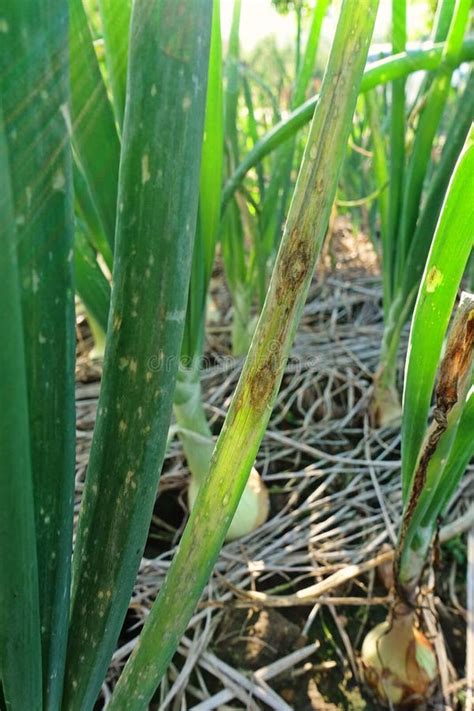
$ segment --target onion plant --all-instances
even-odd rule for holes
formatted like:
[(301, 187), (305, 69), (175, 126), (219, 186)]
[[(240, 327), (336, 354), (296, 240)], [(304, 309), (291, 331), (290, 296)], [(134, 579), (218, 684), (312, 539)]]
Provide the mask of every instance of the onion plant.
[[(364, 641), (362, 655), (366, 678), (384, 704), (400, 704), (426, 700), (433, 688), (437, 675), (437, 665), (433, 647), (417, 625), (417, 602), (424, 571), (429, 564), (429, 553), (436, 530), (438, 518), (446, 508), (474, 452), (473, 428), (474, 422), (474, 385), (472, 367), (474, 340), (474, 295), (463, 291), (454, 313), (442, 354), (444, 340), (460, 284), (473, 248), (474, 238), (474, 208), (471, 198), (474, 187), (474, 129), (471, 129), (452, 176), (442, 208), (418, 293), (411, 328), (403, 397), (402, 442), (402, 486), (404, 506), (394, 565), (395, 599), (389, 619), (370, 632)], [(432, 422), (427, 424), (431, 400), (437, 374)]]
[[(18, 461), (11, 469), (4, 466), (4, 454), (13, 444), (2, 420), (1, 515), (1, 582), (2, 636), (0, 672), (6, 702), (17, 708), (55, 707), (61, 695), (68, 621), (75, 455), (74, 374), (75, 329), (73, 279), (73, 226), (70, 152), (67, 145), (69, 128), (67, 8), (61, 1), (31, 3), (19, 1), (2, 4), (0, 55), (0, 90), (3, 118), (1, 147), (2, 255), (2, 275), (10, 270), (5, 288), (11, 290), (11, 300), (2, 300), (2, 309), (11, 324), (12, 343), (7, 345), (13, 359), (2, 373), (2, 389), (17, 427)], [(18, 540), (18, 549), (12, 548), (11, 532)], [(19, 413), (13, 415), (16, 401)]]
[(40, 709), (42, 701), (42, 676), (39, 589), (30, 443), (27, 386), (21, 297), (18, 262), (15, 212), (4, 120), (0, 113), (0, 209), (2, 217), (0, 232), (3, 247), (0, 262), (0, 302), (9, 306), (4, 316), (5, 342), (0, 351), (0, 366), (2, 374), (0, 389), (4, 420), (0, 429), (0, 449), (2, 456), (2, 467), (0, 475), (0, 499), (2, 509), (0, 519), (0, 550), (1, 554), (0, 585), (0, 676), (1, 685), (0, 706), (14, 699), (17, 707)]
[[(188, 500), (192, 509), (200, 486), (207, 476), (214, 447), (212, 432), (205, 413), (200, 377), (204, 346), (204, 335), (208, 289), (213, 265), (220, 224), (224, 127), (222, 69), (222, 59), (219, 0), (214, 0), (213, 24), (211, 42), (202, 161), (201, 165), (199, 211), (196, 232), (189, 294), (180, 364), (174, 401), (174, 412), (178, 427), (178, 432), (184, 451), (191, 477), (188, 490)], [(240, 537), (252, 531), (267, 519), (269, 508), (269, 499), (267, 490), (256, 469), (252, 469), (251, 475), (227, 534), (228, 539)]]
[[(406, 146), (406, 105), (404, 80), (400, 79), (392, 83), (390, 123), (390, 152), (387, 160), (388, 168), (382, 172), (383, 179), (388, 175), (388, 200), (385, 195), (383, 184), (377, 183), (382, 195), (379, 205), (384, 296), (385, 328), (379, 368), (375, 378), (373, 417), (376, 424), (385, 424), (399, 417), (400, 409), (396, 382), (398, 353), (401, 332), (412, 310), (419, 282), (450, 175), (468, 132), (474, 108), (474, 77), (470, 79), (458, 103), (458, 109), (446, 133), (444, 151), (437, 165), (432, 159), (432, 151), (449, 94), (452, 75), (461, 53), (471, 5), (470, 0), (440, 0), (433, 35), (433, 40), (445, 40), (440, 67), (422, 83), (420, 94), (410, 117), (411, 123), (416, 122), (410, 150)], [(403, 51), (406, 41), (406, 0), (392, 0), (392, 45), (394, 51)], [(374, 152), (380, 162), (385, 160), (384, 147), (374, 144)]]

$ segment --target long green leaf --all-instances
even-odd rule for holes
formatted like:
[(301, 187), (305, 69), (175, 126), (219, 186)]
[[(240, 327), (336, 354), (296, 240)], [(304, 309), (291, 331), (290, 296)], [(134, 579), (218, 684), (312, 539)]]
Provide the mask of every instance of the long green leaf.
[[(250, 84), (246, 75), (242, 73), (242, 78), (243, 93), (247, 110), (247, 115), (248, 119), (247, 126), (248, 139), (252, 142), (252, 148), (258, 141), (258, 132), (257, 121), (255, 116), (254, 105)], [(265, 193), (265, 183), (262, 163), (260, 162), (256, 167), (258, 183), (258, 187), (260, 195), (260, 199), (263, 200)]]
[[(400, 213), (400, 205), (403, 192), (403, 185), (405, 154), (405, 77), (393, 81), (391, 87), (390, 126), (390, 166), (388, 230), (385, 247), (383, 251), (383, 271), (389, 300), (393, 292), (394, 267), (395, 253)], [(392, 53), (397, 54), (405, 51), (407, 36), (406, 24), (407, 20), (406, 0), (392, 0)], [(384, 310), (390, 307), (384, 292)]]
[(71, 99), (71, 111), (72, 133), (75, 159), (87, 183), (90, 194), (102, 224), (103, 231), (112, 250), (114, 243), (120, 146), (112, 108), (110, 104), (92, 43), (92, 38), (82, 0), (68, 0), (70, 12)]
[(76, 161), (73, 164), (73, 172), (75, 212), (77, 219), (82, 222), (82, 230), (95, 251), (101, 254), (110, 272), (112, 272), (113, 257), (112, 250), (108, 241), (104, 234), (102, 225), (94, 203), (86, 180)]
[(104, 37), (106, 62), (113, 99), (116, 120), (122, 131), (125, 108), (129, 31), (132, 4), (131, 0), (99, 0), (99, 5)]
[[(439, 0), (436, 7), (436, 11), (430, 36), (430, 40), (434, 43), (445, 42), (449, 31), (455, 8), (456, 0)], [(420, 84), (414, 103), (414, 109), (423, 104), (434, 78), (433, 73), (429, 73), (424, 76), (423, 80)]]
[(402, 429), (402, 488), (405, 501), (411, 488), (416, 464), (425, 434), (428, 414), (443, 341), (458, 288), (473, 246), (474, 227), (474, 203), (472, 199), (474, 188), (474, 130), (471, 130), (450, 183), (433, 240), (416, 303), (410, 335), (404, 387)]
[[(270, 184), (261, 208), (262, 213), (261, 226), (262, 235), (257, 237), (255, 248), (258, 252), (259, 274), (259, 282), (262, 304), (267, 284), (266, 266), (268, 262), (272, 261), (279, 244), (282, 232), (282, 227), (286, 216), (292, 183), (292, 170), (294, 162), (295, 144), (296, 136), (280, 147), (275, 157), (275, 168), (271, 173)], [(291, 104), (292, 109), (300, 106), (303, 102), (314, 71), (322, 25), (328, 6), (328, 0), (318, 0), (314, 8), (303, 58), (296, 76)], [(301, 11), (297, 17), (300, 19)]]
[(457, 109), (452, 118), (446, 134), (446, 139), (440, 161), (430, 182), (420, 217), (418, 221), (404, 269), (403, 280), (400, 288), (402, 301), (406, 303), (408, 299), (414, 300), (413, 292), (421, 277), (446, 192), (451, 177), (469, 131), (474, 113), (474, 72), (472, 69), (464, 91), (459, 97)]
[(239, 154), (238, 136), (237, 127), (237, 112), (240, 87), (239, 72), (239, 33), (241, 10), (241, 0), (234, 0), (233, 9), (232, 21), (229, 40), (228, 53), (226, 60), (225, 115), (225, 130), (227, 146), (231, 156), (232, 165), (237, 163)]
[[(373, 170), (377, 188), (379, 192), (378, 201), (380, 220), (380, 234), (384, 267), (382, 271), (383, 285), (383, 302), (384, 314), (388, 310), (392, 293), (392, 286), (390, 273), (390, 252), (389, 211), (391, 192), (389, 193), (389, 169), (387, 164), (385, 140), (379, 118), (379, 108), (376, 91), (365, 93), (365, 104), (368, 122), (370, 126), (373, 156)], [(389, 265), (385, 263), (385, 259), (389, 259)]]
[(448, 35), (449, 29), (453, 15), (456, 2), (456, 0), (438, 0), (433, 26), (432, 36), (434, 42), (444, 41)]
[[(234, 355), (238, 356), (247, 350), (249, 341), (247, 328), (249, 323), (253, 289), (253, 271), (247, 263), (247, 241), (245, 237), (244, 221), (247, 215), (247, 205), (235, 198), (229, 213), (223, 221), (220, 233), (224, 265), (233, 303), (232, 348)], [(240, 45), (239, 37), (241, 10), (241, 0), (233, 0), (233, 12), (226, 61), (225, 110), (225, 142), (227, 161), (227, 175), (233, 171), (239, 160), (238, 104), (241, 86), (239, 65)]]
[(220, 212), (223, 166), (224, 130), (222, 48), (220, 21), (220, 0), (213, 0), (213, 13), (206, 103), (206, 107), (200, 178), (200, 192), (198, 218), (194, 247), (190, 286), (182, 351), (182, 357), (191, 362), (200, 357), (203, 346), (203, 340), (208, 288), (214, 262), (216, 245), (218, 239), (220, 223)]
[[(286, 118), (273, 127), (244, 158), (228, 179), (224, 187), (222, 200), (224, 208), (241, 183), (248, 171), (266, 156), (294, 135), (311, 120), (319, 97), (315, 95), (309, 99)], [(437, 69), (441, 63), (443, 55), (444, 45), (439, 45), (428, 49), (415, 50), (374, 62), (367, 66), (360, 88), (361, 92), (369, 91), (379, 85), (387, 83), (406, 76), (416, 71)], [(466, 40), (457, 59), (456, 67), (463, 62), (474, 60), (474, 40)]]
[(210, 278), (213, 265), (220, 220), (220, 209), (222, 182), (223, 160), (224, 127), (222, 49), (220, 21), (220, 0), (213, 0), (213, 15), (209, 65), (209, 73), (206, 106), (204, 139), (202, 149), (202, 162), (200, 180), (199, 225), (205, 244), (205, 261), (204, 259), (206, 289)]
[(81, 231), (77, 230), (75, 235), (74, 256), (76, 290), (88, 312), (105, 334), (107, 329), (110, 301), (110, 285), (100, 266), (97, 261), (97, 254)]
[(246, 363), (215, 450), (209, 475), (203, 485), (164, 584), (147, 620), (139, 642), (125, 668), (111, 698), (110, 711), (141, 711), (146, 708), (175, 651), (210, 574), (235, 511), (264, 433), (278, 389), (296, 328), (326, 231), (367, 54), (377, 7), (377, 0), (344, 0), (322, 90), (322, 97), (316, 111), (288, 219), (267, 297)]
[(8, 709), (12, 711), (40, 711), (42, 707), (42, 675), (38, 578), (28, 416), (27, 390), (17, 251), (17, 240), (7, 147), (2, 113), (0, 105), (0, 242), (2, 246), (0, 254), (0, 303), (5, 306), (2, 319), (2, 346), (0, 350), (0, 399), (2, 411), (2, 420), (0, 428), (0, 682)]
[(30, 436), (35, 506), (42, 644), (44, 708), (57, 709), (62, 686), (69, 606), (69, 598), (75, 456), (74, 360), (75, 356), (75, 327), (73, 281), (73, 244), (72, 175), (68, 128), (69, 72), (68, 33), (68, 8), (62, 0), (18, 0), (3, 7), (3, 22), (8, 28), (0, 43), (0, 83), (10, 160), (11, 184), (16, 219), (28, 392)]
[(183, 330), (197, 211), (212, 8), (210, 0), (134, 0), (129, 61), (129, 77), (120, 174), (118, 221), (111, 308), (100, 398), (74, 554), (73, 605), (71, 618), (64, 707), (71, 710), (93, 708), (123, 623), (150, 524), (158, 480), (165, 451)]
[(323, 21), (329, 5), (330, 0), (317, 0), (313, 13), (307, 41), (300, 69), (296, 80), (294, 93), (292, 100), (292, 106), (297, 108), (304, 100), (307, 89), (313, 75), (315, 62), (317, 54)]

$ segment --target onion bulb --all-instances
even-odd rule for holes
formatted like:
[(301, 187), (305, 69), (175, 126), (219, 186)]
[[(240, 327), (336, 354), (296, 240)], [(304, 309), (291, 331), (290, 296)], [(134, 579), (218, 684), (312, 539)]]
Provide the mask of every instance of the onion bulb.
[(381, 703), (386, 706), (390, 705), (401, 708), (428, 699), (433, 692), (437, 676), (437, 661), (432, 644), (414, 624), (414, 614), (410, 611), (399, 615), (393, 615), (391, 619), (376, 626), (366, 637), (362, 645), (361, 660), (365, 680)]
[[(249, 478), (226, 536), (226, 541), (231, 541), (244, 536), (256, 529), (266, 521), (269, 513), (269, 498), (268, 491), (259, 474), (255, 468), (252, 468)], [(193, 507), (199, 490), (199, 483), (195, 477), (191, 477), (188, 490), (188, 501), (190, 509)]]

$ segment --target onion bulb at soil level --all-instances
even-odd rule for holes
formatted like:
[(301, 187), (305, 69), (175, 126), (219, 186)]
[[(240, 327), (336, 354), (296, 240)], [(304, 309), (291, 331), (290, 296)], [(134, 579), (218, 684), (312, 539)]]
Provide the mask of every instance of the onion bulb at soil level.
[(363, 642), (361, 660), (365, 680), (375, 693), (379, 702), (387, 706), (392, 705), (398, 708), (403, 708), (414, 703), (427, 699), (433, 691), (437, 676), (437, 661), (432, 645), (414, 623), (414, 613), (410, 611), (399, 614), (394, 614), (392, 618), (378, 625), (370, 631)]
[[(231, 541), (244, 536), (256, 529), (266, 521), (269, 511), (269, 498), (268, 491), (259, 474), (255, 468), (252, 468), (249, 478), (232, 521), (226, 535), (226, 540)], [(194, 476), (191, 476), (188, 493), (189, 508), (192, 509), (196, 500), (200, 484)]]
[[(189, 510), (193, 509), (200, 487), (208, 476), (215, 444), (212, 432), (206, 415), (200, 381), (200, 373), (198, 368), (181, 367), (179, 373), (175, 391), (174, 412), (178, 427), (178, 435), (182, 445), (190, 475), (188, 498)], [(269, 498), (267, 489), (256, 469), (253, 467), (226, 536), (227, 541), (242, 537), (250, 533), (266, 521), (269, 511)]]

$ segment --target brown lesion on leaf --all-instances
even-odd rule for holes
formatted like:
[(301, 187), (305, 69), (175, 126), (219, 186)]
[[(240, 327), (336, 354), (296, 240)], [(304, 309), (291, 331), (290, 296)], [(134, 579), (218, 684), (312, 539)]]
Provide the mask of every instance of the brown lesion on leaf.
[(277, 289), (276, 290), (278, 299), (286, 303), (295, 301), (295, 297), (302, 284), (308, 275), (312, 262), (312, 253), (310, 245), (300, 234), (298, 227), (294, 227), (291, 232), (288, 242), (282, 252), (281, 257), (277, 263), (278, 275)]
[(434, 265), (433, 265), (429, 271), (427, 276), (426, 287), (426, 291), (429, 293), (434, 293), (438, 286), (442, 283), (443, 279), (443, 275), (441, 271)]
[(404, 541), (421, 495), (425, 486), (429, 464), (436, 451), (439, 441), (448, 428), (448, 416), (457, 402), (466, 392), (470, 378), (473, 357), (474, 335), (474, 295), (464, 293), (449, 332), (445, 354), (441, 362), (435, 396), (436, 406), (433, 415), (433, 421), (422, 452), (417, 464), (409, 499), (404, 515), (394, 565), (394, 569), (397, 593), (407, 604), (414, 603), (407, 598), (407, 591), (400, 581), (399, 574)]
[(459, 383), (463, 381), (470, 370), (472, 361), (472, 351), (474, 343), (474, 307), (472, 301), (463, 312), (460, 319), (456, 319), (452, 327), (444, 358), (441, 365), (436, 397), (437, 409), (445, 410), (457, 401)]
[(249, 404), (255, 412), (260, 412), (270, 404), (275, 384), (279, 374), (281, 358), (281, 353), (279, 352), (270, 352), (265, 359), (251, 376), (248, 383)]

